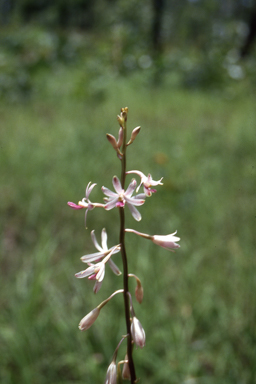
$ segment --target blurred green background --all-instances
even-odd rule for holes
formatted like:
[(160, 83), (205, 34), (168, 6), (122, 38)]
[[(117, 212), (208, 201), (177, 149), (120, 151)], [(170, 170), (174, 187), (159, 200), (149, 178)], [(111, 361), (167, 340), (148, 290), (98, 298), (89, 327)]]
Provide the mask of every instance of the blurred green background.
[[(255, 2), (251, 0), (164, 0), (65, 0), (1, 0), (0, 53), (0, 123), (1, 211), (0, 372), (0, 384), (37, 384), (102, 383), (114, 350), (124, 331), (122, 296), (116, 296), (104, 309), (91, 329), (81, 334), (77, 327), (80, 319), (121, 285), (123, 281), (108, 270), (102, 288), (96, 296), (92, 292), (93, 282), (75, 279), (74, 274), (84, 268), (79, 257), (95, 251), (89, 233), (93, 228), (99, 241), (103, 226), (109, 234), (108, 246), (112, 246), (118, 242), (118, 211), (95, 210), (88, 213), (88, 229), (84, 229), (84, 211), (73, 211), (65, 203), (80, 200), (89, 181), (98, 183), (91, 196), (92, 201), (102, 201), (101, 185), (111, 188), (112, 175), (120, 175), (120, 165), (115, 153), (105, 138), (107, 132), (117, 136), (118, 128), (116, 117), (122, 107), (129, 106), (128, 129), (141, 125), (142, 129), (134, 144), (128, 148), (127, 168), (151, 173), (154, 179), (164, 178), (164, 186), (139, 209), (144, 219), (137, 224), (127, 210), (127, 227), (151, 234), (168, 234), (178, 229), (181, 248), (174, 254), (131, 234), (126, 234), (130, 270), (141, 278), (145, 293), (143, 305), (135, 304), (135, 311), (146, 332), (147, 341), (145, 349), (133, 351), (137, 372), (143, 384), (252, 384), (256, 382), (256, 240), (256, 164), (255, 93), (256, 79)], [(125, 349), (123, 345), (118, 358), (124, 359)], [(119, 253), (114, 260), (121, 267)], [(133, 293), (135, 285), (132, 280), (130, 286)]]

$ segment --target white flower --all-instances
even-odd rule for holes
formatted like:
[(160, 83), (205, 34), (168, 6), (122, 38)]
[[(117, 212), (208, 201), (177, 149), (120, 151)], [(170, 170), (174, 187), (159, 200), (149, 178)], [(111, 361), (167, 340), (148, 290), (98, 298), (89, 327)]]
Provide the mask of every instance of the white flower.
[[(82, 256), (81, 259), (84, 263), (88, 263), (101, 260), (101, 259), (109, 254), (109, 253), (114, 254), (118, 253), (120, 251), (120, 247), (119, 245), (111, 247), (112, 248), (108, 249), (107, 244), (107, 234), (105, 228), (103, 228), (101, 234), (101, 240), (102, 246), (99, 245), (96, 238), (94, 231), (95, 230), (91, 231), (91, 236), (93, 243), (95, 247), (99, 252), (94, 253)], [(110, 263), (109, 263), (111, 267), (112, 263), (114, 266), (114, 262)], [(111, 261), (110, 259), (109, 262)]]
[(80, 321), (79, 325), (79, 329), (83, 331), (89, 329), (93, 323), (94, 323), (98, 316), (100, 312), (100, 309), (97, 307), (94, 309), (89, 313)]
[(145, 194), (139, 194), (135, 196), (132, 196), (137, 184), (135, 179), (132, 180), (128, 187), (126, 191), (123, 189), (119, 180), (115, 175), (112, 182), (114, 188), (116, 192), (114, 192), (103, 186), (102, 189), (103, 193), (108, 197), (104, 199), (106, 203), (105, 208), (107, 211), (115, 207), (124, 207), (126, 202), (131, 212), (132, 216), (138, 221), (142, 220), (141, 219), (141, 215), (135, 206), (139, 206), (144, 204), (145, 200)]
[(144, 233), (142, 233), (132, 229), (125, 229), (126, 232), (130, 232), (142, 237), (148, 239), (152, 241), (156, 244), (168, 250), (170, 250), (175, 249), (180, 247), (181, 246), (175, 242), (180, 241), (180, 238), (174, 235), (178, 232), (176, 230), (174, 233), (167, 235), (156, 235), (152, 236)]
[(172, 234), (166, 235), (164, 236), (160, 235), (156, 235), (152, 236), (152, 241), (156, 244), (168, 250), (173, 249), (179, 248), (181, 246), (175, 242), (180, 241), (180, 238), (174, 235), (178, 232), (176, 231)]
[(91, 182), (89, 182), (86, 188), (85, 195), (85, 197), (81, 200), (83, 201), (79, 201), (78, 204), (72, 203), (74, 202), (70, 202), (66, 203), (73, 209), (75, 209), (77, 210), (85, 208), (86, 209), (85, 214), (85, 225), (86, 227), (86, 223), (87, 215), (88, 211), (93, 209), (95, 207), (104, 207), (104, 205), (99, 203), (93, 203), (89, 200), (89, 196), (92, 190), (96, 184), (95, 183), (91, 185)]
[(145, 332), (139, 320), (134, 316), (133, 315), (131, 327), (131, 332), (134, 343), (139, 347), (142, 348), (145, 346), (146, 337)]
[[(116, 253), (120, 251), (120, 247), (121, 246), (117, 245), (108, 249), (107, 244), (107, 234), (105, 229), (103, 229), (101, 235), (102, 247), (98, 244), (93, 230), (91, 233), (92, 240), (96, 248), (99, 252), (94, 253), (82, 256), (81, 259), (83, 262), (88, 264), (89, 266), (88, 268), (75, 274), (76, 278), (82, 278), (87, 277), (91, 280), (96, 280), (94, 287), (94, 293), (98, 292), (102, 284), (104, 278), (105, 272), (105, 264), (108, 262), (111, 269), (116, 275), (120, 275), (121, 272), (115, 263), (111, 260), (111, 256)], [(94, 261), (98, 262), (95, 264), (91, 263)]]
[(104, 384), (116, 384), (117, 380), (117, 373), (116, 362), (114, 361), (112, 361), (108, 368)]
[(125, 172), (128, 174), (137, 174), (141, 179), (141, 181), (138, 187), (137, 188), (136, 192), (138, 192), (139, 189), (142, 184), (144, 188), (144, 192), (147, 196), (151, 196), (153, 192), (154, 194), (156, 191), (157, 190), (150, 188), (153, 186), (159, 185), (163, 185), (162, 181), (163, 177), (160, 180), (156, 181), (153, 180), (151, 174), (148, 174), (148, 176), (144, 175), (141, 171), (136, 170), (132, 170), (132, 171)]

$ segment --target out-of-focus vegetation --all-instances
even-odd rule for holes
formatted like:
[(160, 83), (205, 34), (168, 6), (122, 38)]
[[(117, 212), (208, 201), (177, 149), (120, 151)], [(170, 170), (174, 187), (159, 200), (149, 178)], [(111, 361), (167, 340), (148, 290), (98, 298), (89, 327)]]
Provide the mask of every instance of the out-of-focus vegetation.
[[(246, 81), (255, 84), (256, 79), (255, 48), (252, 41), (249, 54), (241, 60), (250, 32), (250, 16), (256, 13), (253, 1), (224, 1), (220, 3), (216, 1), (161, 1), (142, 1), (138, 4), (132, 1), (109, 1), (105, 0), (91, 1), (54, 2), (21, 0), (12, 5), (11, 1), (4, 0), (2, 4), (2, 24), (0, 32), (0, 96), (10, 101), (16, 101), (43, 92), (46, 82), (50, 88), (53, 80), (62, 84), (62, 77), (67, 71), (67, 83), (59, 89), (72, 97), (78, 97), (102, 100), (107, 94), (109, 79), (118, 77), (135, 78), (139, 85), (165, 84), (171, 87), (182, 87), (196, 89), (220, 89), (236, 82)], [(153, 5), (162, 4), (161, 14)], [(159, 27), (155, 28), (154, 20), (159, 18)]]
[[(153, 1), (90, 1), (57, 2), (1, 1), (3, 18), (0, 33), (0, 115), (1, 218), (0, 363), (0, 384), (101, 383), (115, 347), (124, 331), (122, 298), (117, 296), (106, 306), (91, 329), (82, 334), (77, 328), (80, 319), (122, 284), (108, 269), (102, 288), (96, 296), (92, 293), (93, 282), (74, 279), (74, 273), (84, 268), (79, 257), (94, 250), (89, 233), (94, 228), (98, 239), (103, 226), (108, 231), (110, 247), (116, 243), (118, 236), (118, 211), (103, 212), (96, 209), (88, 214), (88, 230), (84, 228), (84, 212), (70, 210), (66, 202), (80, 200), (89, 181), (98, 183), (92, 194), (92, 201), (102, 201), (101, 184), (111, 188), (112, 175), (119, 174), (118, 158), (104, 136), (106, 132), (117, 135), (118, 127), (115, 117), (121, 106), (129, 106), (129, 130), (140, 124), (142, 129), (135, 142), (128, 148), (128, 168), (151, 172), (155, 180), (164, 177), (164, 186), (140, 208), (143, 218), (140, 223), (135, 222), (127, 210), (127, 226), (152, 234), (167, 234), (177, 229), (181, 240), (181, 248), (173, 254), (130, 234), (127, 238), (130, 271), (141, 277), (145, 293), (143, 305), (135, 307), (136, 313), (146, 331), (147, 343), (145, 348), (134, 352), (136, 367), (142, 383), (227, 384), (250, 384), (256, 381), (256, 331), (255, 327), (256, 311), (255, 299), (256, 281), (255, 248), (256, 216), (255, 49), (252, 44), (250, 54), (242, 59), (240, 53), (249, 30), (249, 15), (253, 8), (251, 1), (169, 1), (164, 8), (159, 45), (153, 45), (152, 30), (154, 15)], [(30, 5), (41, 4), (41, 9), (31, 11)], [(124, 347), (120, 352), (120, 360), (125, 356)], [(83, 13), (80, 6), (86, 3), (87, 8)], [(114, 261), (121, 264), (117, 254)]]

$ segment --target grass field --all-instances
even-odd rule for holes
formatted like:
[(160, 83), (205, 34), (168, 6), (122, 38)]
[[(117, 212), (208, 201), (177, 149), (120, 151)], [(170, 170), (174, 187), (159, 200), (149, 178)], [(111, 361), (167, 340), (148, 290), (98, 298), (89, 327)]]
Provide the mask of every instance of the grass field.
[[(128, 153), (128, 168), (152, 173), (154, 180), (164, 176), (164, 185), (140, 210), (143, 220), (139, 223), (135, 222), (127, 210), (127, 226), (151, 234), (167, 234), (178, 230), (181, 248), (174, 254), (130, 234), (126, 236), (130, 271), (141, 277), (145, 294), (143, 305), (134, 308), (146, 332), (147, 340), (145, 348), (134, 352), (135, 364), (142, 384), (253, 384), (256, 379), (256, 251), (256, 164), (255, 95), (251, 90), (235, 88), (228, 92), (211, 93), (167, 88), (147, 88), (127, 79), (110, 79), (107, 96), (99, 102), (67, 97), (61, 90), (36, 96), (26, 103), (14, 104), (3, 103), (0, 107), (1, 119), (1, 149), (0, 153), (1, 175), (1, 211), (0, 370), (0, 384), (39, 384), (102, 383), (114, 350), (124, 331), (123, 302), (117, 295), (105, 308), (91, 329), (81, 334), (77, 327), (80, 319), (122, 284), (121, 279), (108, 272), (99, 294), (95, 296), (92, 291), (93, 284), (86, 280), (76, 280), (73, 274), (84, 268), (79, 257), (94, 250), (89, 233), (94, 228), (98, 239), (103, 226), (107, 229), (110, 246), (116, 244), (118, 233), (118, 211), (103, 212), (95, 210), (88, 215), (88, 229), (84, 229), (84, 212), (71, 210), (66, 203), (80, 200), (89, 181), (98, 183), (92, 195), (92, 201), (102, 201), (101, 185), (111, 188), (111, 176), (120, 174), (118, 159), (105, 137), (106, 132), (117, 135), (118, 127), (116, 117), (121, 107), (129, 106), (129, 130), (141, 124), (142, 130)], [(123, 359), (125, 352), (124, 348), (118, 356)], [(118, 254), (114, 260), (120, 265)]]

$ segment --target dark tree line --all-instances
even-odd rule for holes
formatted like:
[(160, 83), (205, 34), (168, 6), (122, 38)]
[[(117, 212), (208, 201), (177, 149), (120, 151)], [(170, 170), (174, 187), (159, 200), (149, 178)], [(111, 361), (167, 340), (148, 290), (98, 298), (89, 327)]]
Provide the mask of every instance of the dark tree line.
[[(127, 25), (131, 20), (131, 14), (134, 19), (132, 23), (137, 25), (137, 33), (141, 35), (140, 31), (143, 29), (145, 14), (150, 12), (151, 26), (148, 27), (148, 40), (156, 56), (162, 53), (163, 47), (163, 25), (166, 13), (172, 14), (173, 25), (172, 28), (177, 32), (196, 26), (199, 34), (203, 33), (204, 29), (201, 25), (208, 26), (215, 18), (224, 21), (228, 18), (236, 18), (244, 20), (247, 23), (249, 32), (241, 48), (241, 56), (244, 57), (249, 54), (254, 43), (256, 34), (256, 0), (178, 0), (150, 0), (140, 0), (139, 2), (123, 0), (0, 0), (0, 21), (2, 25), (9, 23), (12, 19), (13, 15), (22, 22), (27, 23), (32, 21), (62, 28), (76, 27), (86, 30), (91, 30), (98, 29), (100, 25), (106, 25), (125, 21)], [(170, 33), (170, 39), (176, 34)], [(194, 12), (190, 18), (192, 8)], [(192, 39), (198, 37), (190, 35)]]

